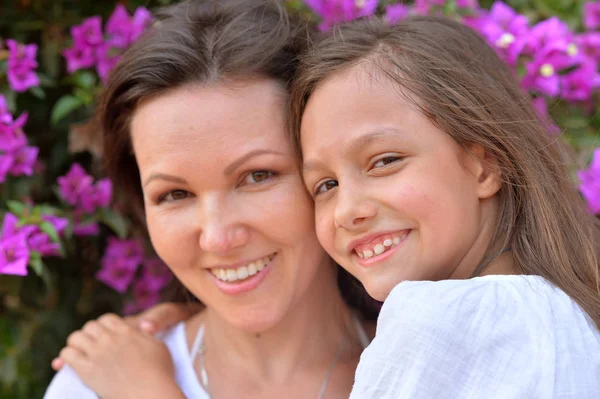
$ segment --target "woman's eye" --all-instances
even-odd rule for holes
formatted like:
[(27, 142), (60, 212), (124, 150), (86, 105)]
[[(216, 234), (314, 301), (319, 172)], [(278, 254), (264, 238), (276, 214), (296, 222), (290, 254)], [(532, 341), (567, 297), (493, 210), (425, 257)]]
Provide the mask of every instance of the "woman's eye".
[(387, 165), (397, 161), (401, 159), (398, 157), (392, 156), (388, 156), (383, 158), (382, 158), (375, 162), (373, 165), (374, 168), (380, 168)]
[(184, 199), (190, 196), (190, 193), (184, 190), (173, 190), (169, 192), (160, 197), (159, 202), (168, 202), (180, 200)]
[(270, 171), (265, 170), (261, 170), (259, 171), (255, 171), (248, 174), (244, 179), (243, 184), (252, 184), (261, 183), (266, 181), (273, 177), (274, 173)]
[(328, 180), (318, 185), (315, 191), (315, 195), (318, 195), (326, 192), (333, 189), (338, 186), (338, 182), (335, 180)]

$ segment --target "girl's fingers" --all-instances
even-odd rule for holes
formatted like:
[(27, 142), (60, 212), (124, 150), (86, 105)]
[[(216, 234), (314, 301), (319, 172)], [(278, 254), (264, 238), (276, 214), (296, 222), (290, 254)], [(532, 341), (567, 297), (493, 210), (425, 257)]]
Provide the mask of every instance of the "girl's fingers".
[(103, 327), (112, 332), (123, 332), (130, 328), (123, 320), (122, 318), (112, 313), (108, 313), (103, 315), (98, 319), (98, 323)]
[(87, 375), (87, 373), (91, 371), (92, 367), (90, 362), (84, 353), (72, 346), (69, 346), (62, 349), (59, 355), (63, 362), (68, 365), (72, 368), (78, 373), (82, 375)]
[(79, 330), (69, 335), (67, 339), (67, 345), (73, 348), (86, 355), (93, 349), (96, 344), (96, 340), (86, 333)]
[(129, 324), (149, 334), (155, 334), (168, 329), (180, 322), (186, 320), (198, 311), (197, 307), (186, 304), (168, 303), (164, 303), (151, 308), (143, 312), (136, 316), (126, 319)]
[(111, 332), (107, 328), (96, 320), (91, 320), (93, 321), (89, 321), (83, 326), (82, 331), (89, 335), (91, 337), (97, 340), (101, 338), (105, 334)]
[(59, 357), (52, 359), (51, 365), (52, 369), (58, 372), (64, 365), (64, 360)]

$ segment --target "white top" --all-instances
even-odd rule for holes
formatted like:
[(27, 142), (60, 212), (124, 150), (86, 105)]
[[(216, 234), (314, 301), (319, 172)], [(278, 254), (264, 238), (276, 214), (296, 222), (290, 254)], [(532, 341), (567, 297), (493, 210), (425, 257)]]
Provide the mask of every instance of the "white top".
[(383, 399), (483, 398), (487, 399), (538, 398), (571, 398), (575, 399), (600, 398), (600, 333), (592, 321), (572, 299), (541, 277), (531, 276), (488, 276), (465, 280), (403, 282), (394, 288), (385, 302), (379, 317), (376, 336), (371, 345), (362, 353), (350, 399), (378, 398)]
[[(175, 378), (178, 385), (188, 399), (209, 399), (208, 395), (197, 380), (196, 373), (193, 366), (193, 361), (188, 349), (185, 331), (185, 322), (180, 322), (167, 332), (162, 339), (167, 346), (175, 366)], [(84, 384), (74, 370), (68, 367), (64, 367), (54, 377), (45, 394), (44, 399), (97, 399), (98, 397), (93, 391)], [(132, 382), (132, 384), (137, 383), (144, 383), (142, 382)]]
[[(185, 322), (180, 322), (167, 332), (162, 338), (170, 353), (175, 367), (175, 377), (177, 384), (188, 399), (210, 399), (208, 394), (199, 383), (194, 366), (194, 362), (200, 351), (204, 334), (204, 325), (200, 326), (193, 343), (192, 348), (188, 349), (185, 331)], [(56, 374), (44, 395), (44, 399), (98, 399), (97, 395), (88, 387), (82, 381), (72, 368), (65, 366)], [(352, 320), (364, 350), (370, 342), (367, 334), (357, 316), (353, 314)]]

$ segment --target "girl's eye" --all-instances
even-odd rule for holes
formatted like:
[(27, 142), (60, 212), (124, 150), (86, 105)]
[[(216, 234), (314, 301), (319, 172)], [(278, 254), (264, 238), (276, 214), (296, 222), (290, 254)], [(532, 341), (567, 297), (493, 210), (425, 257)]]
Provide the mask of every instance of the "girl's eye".
[(243, 184), (252, 184), (261, 183), (266, 181), (273, 177), (274, 173), (270, 171), (265, 170), (261, 170), (259, 171), (255, 171), (247, 174), (245, 178), (244, 179)]
[(385, 157), (380, 159), (373, 164), (374, 169), (375, 168), (380, 168), (397, 161), (401, 159), (401, 158), (393, 156), (387, 156)]
[(186, 198), (192, 195), (188, 192), (184, 190), (173, 190), (163, 195), (159, 198), (159, 203), (162, 202), (168, 202), (181, 200)]
[(315, 194), (316, 195), (318, 195), (326, 192), (333, 189), (338, 186), (338, 182), (335, 180), (327, 180), (316, 187)]

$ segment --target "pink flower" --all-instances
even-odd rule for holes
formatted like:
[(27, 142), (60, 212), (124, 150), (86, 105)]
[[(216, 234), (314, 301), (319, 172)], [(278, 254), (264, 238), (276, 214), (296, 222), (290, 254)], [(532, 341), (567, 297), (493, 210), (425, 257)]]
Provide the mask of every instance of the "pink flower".
[(374, 15), (378, 4), (378, 0), (305, 0), (306, 5), (322, 18), (323, 22), (319, 26), (321, 30), (325, 30), (336, 24), (343, 22), (350, 21), (362, 17)]
[(78, 44), (78, 45), (94, 47), (100, 44), (104, 41), (102, 30), (102, 22), (101, 17), (97, 16), (85, 18), (81, 24), (73, 26), (71, 29), (71, 33), (74, 43)]
[(27, 243), (25, 235), (21, 234), (18, 234), (13, 236), (7, 237), (0, 240), (0, 274), (9, 274), (22, 276), (27, 275), (27, 265), (29, 261), (30, 252)]
[(410, 11), (410, 7), (406, 5), (402, 4), (394, 4), (390, 5), (387, 5), (385, 9), (385, 19), (389, 24), (393, 24), (405, 18), (409, 15)]
[(134, 239), (126, 240), (118, 239), (110, 236), (105, 253), (101, 261), (102, 266), (100, 270), (96, 275), (97, 279), (119, 292), (124, 293), (132, 282), (138, 267), (143, 262), (143, 248), (140, 242)]
[(78, 70), (92, 67), (96, 62), (95, 52), (95, 48), (84, 44), (73, 43), (75, 44), (72, 47), (63, 51), (62, 54), (66, 58), (67, 64), (67, 70), (69, 73), (73, 73)]
[(23, 92), (32, 87), (39, 86), (40, 82), (35, 70), (38, 65), (36, 59), (37, 45), (33, 44), (25, 45), (21, 45), (11, 39), (7, 39), (6, 44), (9, 50), (7, 78), (11, 89), (17, 92)]
[(588, 168), (578, 172), (578, 176), (580, 180), (579, 190), (586, 201), (589, 209), (594, 214), (600, 214), (600, 149), (596, 149), (593, 154), (593, 158), (591, 163)]
[(589, 1), (584, 4), (583, 9), (583, 21), (584, 25), (588, 30), (592, 30), (600, 28), (600, 1)]
[(19, 149), (12, 154), (14, 158), (10, 169), (10, 173), (14, 176), (18, 176), (23, 175), (31, 176), (33, 173), (33, 168), (36, 162), (37, 157), (39, 150), (37, 147), (25, 146)]
[(141, 271), (141, 278), (149, 288), (155, 291), (159, 291), (167, 285), (172, 280), (173, 276), (170, 270), (160, 258), (149, 258), (144, 261)]
[(80, 198), (83, 193), (91, 187), (93, 180), (79, 164), (74, 163), (66, 175), (62, 176), (57, 179), (59, 186), (59, 191), (64, 200), (71, 205), (76, 205), (80, 202)]

